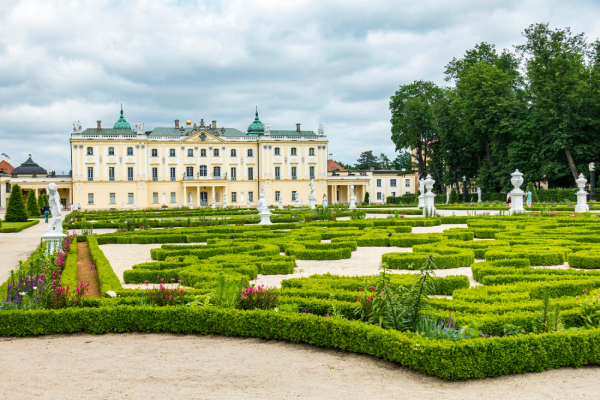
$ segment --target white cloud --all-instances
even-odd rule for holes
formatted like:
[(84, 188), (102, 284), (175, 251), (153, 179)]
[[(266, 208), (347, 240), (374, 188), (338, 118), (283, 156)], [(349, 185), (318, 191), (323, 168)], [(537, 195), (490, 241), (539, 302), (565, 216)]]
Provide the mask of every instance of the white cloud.
[(130, 123), (145, 121), (145, 129), (172, 125), (174, 119), (200, 121), (218, 119), (218, 125), (245, 129), (253, 118), (254, 105), (258, 105), (261, 120), (270, 122), (273, 129), (293, 129), (298, 121), (304, 129), (316, 130), (322, 120), (336, 159), (352, 163), (365, 148), (393, 157), (394, 146), (391, 142), (388, 101), (398, 86), (421, 78), (445, 85), (443, 73), (446, 63), (481, 41), (494, 43), (500, 50), (522, 42), (521, 33), (531, 23), (550, 22), (552, 27), (570, 26), (574, 32), (585, 32), (592, 40), (600, 35), (600, 26), (596, 20), (600, 6), (592, 1), (495, 0), (484, 2), (472, 0), (447, 1), (429, 0), (419, 2), (382, 0), (351, 2), (338, 0), (258, 1), (155, 1), (5, 0), (0, 3), (0, 151), (9, 154), (18, 166), (30, 152), (46, 170), (69, 170), (70, 154), (68, 140), (73, 121), (79, 119), (85, 127), (92, 127), (99, 118), (108, 127), (118, 119), (120, 102), (124, 102), (125, 116)]

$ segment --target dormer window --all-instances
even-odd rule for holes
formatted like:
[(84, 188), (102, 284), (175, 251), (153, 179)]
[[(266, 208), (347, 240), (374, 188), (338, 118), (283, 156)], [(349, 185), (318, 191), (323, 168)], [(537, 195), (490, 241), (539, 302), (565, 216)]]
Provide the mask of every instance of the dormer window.
[(87, 155), (93, 155), (93, 147), (87, 147)]

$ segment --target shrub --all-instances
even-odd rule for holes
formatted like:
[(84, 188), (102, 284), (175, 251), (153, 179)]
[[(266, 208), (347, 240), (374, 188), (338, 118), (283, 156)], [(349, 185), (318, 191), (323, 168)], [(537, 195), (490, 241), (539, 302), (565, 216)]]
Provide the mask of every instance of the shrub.
[(251, 310), (256, 309), (267, 310), (276, 308), (279, 302), (278, 298), (277, 289), (266, 287), (262, 285), (257, 286), (253, 283), (249, 286), (241, 291), (239, 307), (245, 310)]
[(455, 189), (453, 188), (450, 193), (449, 199), (449, 203), (451, 204), (455, 204), (459, 203), (459, 197)]
[(33, 218), (40, 217), (40, 205), (39, 207), (36, 197), (35, 192), (32, 188), (32, 190), (29, 190), (27, 198), (26, 207), (28, 215)]
[(25, 206), (21, 189), (19, 185), (13, 185), (11, 189), (11, 195), (8, 201), (8, 203), (5, 217), (5, 221), (10, 222), (27, 222), (28, 216)]

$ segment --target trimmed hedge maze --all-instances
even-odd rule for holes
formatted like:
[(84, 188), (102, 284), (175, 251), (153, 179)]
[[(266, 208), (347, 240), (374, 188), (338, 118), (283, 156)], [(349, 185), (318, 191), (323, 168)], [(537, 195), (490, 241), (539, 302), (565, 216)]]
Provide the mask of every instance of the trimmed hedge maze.
[[(583, 217), (480, 216), (476, 217), (403, 218), (258, 225), (189, 227), (178, 229), (156, 229), (77, 237), (78, 241), (87, 241), (105, 298), (99, 299), (86, 298), (79, 306), (60, 309), (0, 310), (0, 336), (42, 335), (85, 331), (95, 333), (140, 331), (212, 334), (287, 340), (381, 357), (446, 380), (454, 380), (539, 371), (560, 367), (598, 364), (600, 356), (600, 241), (600, 219)], [(287, 275), (293, 273), (299, 260), (321, 260), (332, 272), (303, 278), (282, 277), (281, 288), (267, 290), (278, 299), (278, 309), (243, 309), (222, 306), (215, 302), (225, 278), (245, 289), (258, 275)], [(99, 246), (113, 244), (161, 244), (148, 251), (152, 261), (137, 264), (123, 274), (125, 283), (155, 283), (158, 277), (166, 282), (180, 281), (186, 288), (180, 304), (167, 306), (148, 305), (146, 289), (124, 289)], [(400, 312), (415, 305), (406, 303), (419, 289), (432, 254), (440, 275), (427, 276), (428, 297), (420, 316), (443, 323), (445, 332), (428, 334), (418, 326), (393, 329), (377, 321), (375, 308), (365, 317), (365, 305), (375, 297), (388, 296), (388, 289), (401, 294), (388, 301)], [(334, 267), (364, 247), (385, 247), (381, 260), (393, 274), (360, 276), (338, 276)], [(75, 281), (76, 254), (69, 253), (62, 280)], [(467, 224), (437, 228), (438, 233), (418, 233), (417, 227), (431, 227), (446, 224)]]

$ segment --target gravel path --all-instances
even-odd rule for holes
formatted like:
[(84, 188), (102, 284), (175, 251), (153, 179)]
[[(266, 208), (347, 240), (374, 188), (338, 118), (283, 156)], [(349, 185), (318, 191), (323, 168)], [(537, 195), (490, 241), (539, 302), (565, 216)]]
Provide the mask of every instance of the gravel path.
[(78, 334), (34, 338), (0, 339), (3, 361), (0, 365), (0, 398), (79, 399), (129, 398), (134, 399), (322, 399), (487, 399), (557, 399), (596, 398), (600, 376), (600, 367), (595, 366), (578, 369), (565, 368), (532, 374), (503, 376), (489, 379), (447, 382), (377, 358), (279, 341), (269, 341), (251, 338), (232, 338), (217, 336), (130, 333), (99, 335)]

